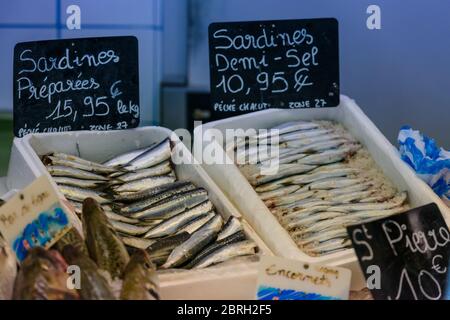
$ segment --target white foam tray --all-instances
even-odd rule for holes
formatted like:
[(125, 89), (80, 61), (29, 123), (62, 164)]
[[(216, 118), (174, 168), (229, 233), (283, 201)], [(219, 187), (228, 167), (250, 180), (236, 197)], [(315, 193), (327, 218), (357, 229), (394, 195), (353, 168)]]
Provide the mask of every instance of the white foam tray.
[[(63, 133), (50, 133), (32, 134), (20, 139), (16, 138), (13, 143), (7, 181), (8, 189), (20, 189), (32, 182), (35, 178), (44, 174), (51, 177), (38, 157), (50, 152), (62, 152), (78, 155), (89, 160), (102, 162), (118, 154), (143, 147), (168, 137), (174, 142), (178, 143), (180, 139), (168, 129), (160, 127), (144, 127), (135, 129), (119, 131), (99, 132), (83, 131)], [(163, 299), (253, 299), (256, 285), (257, 269), (257, 262), (242, 262), (213, 267), (202, 270), (178, 271), (160, 274), (161, 295)], [(219, 213), (226, 219), (231, 215), (241, 217), (240, 213), (198, 164), (180, 164), (175, 166), (177, 177), (182, 180), (189, 180), (199, 187), (203, 187), (208, 191), (209, 197)], [(243, 220), (244, 229), (248, 236), (254, 239), (264, 255), (272, 253), (249, 225)], [(187, 161), (191, 155), (184, 145), (179, 142), (181, 157)]]
[[(355, 138), (361, 142), (368, 150), (377, 164), (396, 186), (400, 190), (407, 190), (411, 206), (415, 207), (434, 202), (438, 205), (449, 226), (450, 210), (441, 200), (400, 158), (397, 151), (351, 98), (342, 95), (340, 105), (334, 108), (283, 110), (267, 110), (208, 123), (196, 128), (194, 134), (195, 147), (193, 155), (198, 155), (210, 141), (204, 141), (207, 134), (207, 129), (215, 129), (224, 134), (226, 129), (268, 129), (274, 126), (287, 121), (320, 119), (325, 120), (334, 120), (345, 126)], [(234, 164), (202, 164), (205, 170), (239, 210), (273, 252), (276, 255), (312, 263), (321, 263), (350, 268), (352, 272), (352, 290), (359, 290), (366, 284), (353, 249), (346, 250), (321, 257), (310, 257), (301, 251), (261, 200), (252, 187)], [(218, 158), (227, 157), (220, 146)]]

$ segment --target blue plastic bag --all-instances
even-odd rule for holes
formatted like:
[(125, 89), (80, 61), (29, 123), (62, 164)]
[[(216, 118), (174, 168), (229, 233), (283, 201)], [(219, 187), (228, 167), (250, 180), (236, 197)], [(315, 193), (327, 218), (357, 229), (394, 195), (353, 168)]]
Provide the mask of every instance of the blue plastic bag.
[(399, 147), (401, 158), (413, 168), (419, 177), (423, 180), (433, 189), (436, 194), (441, 197), (448, 206), (450, 206), (450, 152), (438, 147), (433, 139), (431, 139), (408, 126), (404, 126), (400, 130), (398, 137)]

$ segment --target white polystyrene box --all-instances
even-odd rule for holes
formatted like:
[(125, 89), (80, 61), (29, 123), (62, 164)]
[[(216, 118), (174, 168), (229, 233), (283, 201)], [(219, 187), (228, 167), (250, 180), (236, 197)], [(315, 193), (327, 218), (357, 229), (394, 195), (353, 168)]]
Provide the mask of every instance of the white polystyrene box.
[[(433, 202), (438, 205), (448, 225), (450, 221), (450, 210), (434, 192), (401, 160), (397, 151), (351, 98), (341, 95), (339, 106), (332, 108), (300, 109), (290, 110), (271, 109), (212, 122), (196, 127), (194, 134), (194, 155), (198, 158), (202, 152), (206, 152), (204, 147), (211, 143), (206, 137), (212, 133), (207, 133), (207, 129), (215, 129), (220, 131), (225, 138), (226, 129), (268, 129), (284, 122), (299, 120), (334, 120), (345, 126), (354, 137), (366, 147), (377, 164), (385, 174), (399, 190), (407, 190), (411, 207), (416, 207)], [(219, 164), (203, 163), (204, 168), (210, 176), (239, 210), (273, 252), (276, 255), (312, 263), (321, 263), (350, 268), (352, 272), (352, 289), (357, 290), (362, 288), (365, 284), (364, 278), (359, 266), (354, 250), (350, 249), (320, 257), (311, 257), (302, 252), (284, 229), (260, 199), (252, 187), (234, 164)], [(218, 158), (227, 157), (221, 145)]]
[[(85, 131), (58, 133), (51, 133), (31, 134), (21, 139), (15, 138), (13, 145), (7, 180), (8, 189), (20, 189), (32, 182), (35, 178), (44, 174), (50, 176), (38, 156), (51, 152), (63, 152), (76, 155), (94, 161), (102, 162), (114, 156), (125, 152), (144, 147), (168, 137), (174, 142), (178, 143), (180, 139), (168, 129), (160, 127), (143, 127), (135, 129), (119, 131)], [(215, 266), (201, 270), (179, 270), (171, 272), (163, 272), (159, 275), (162, 299), (253, 299), (256, 287), (257, 269), (257, 262), (246, 262), (241, 260), (221, 266)], [(203, 187), (208, 191), (209, 197), (219, 213), (226, 219), (231, 215), (241, 217), (239, 212), (200, 166), (187, 161), (192, 155), (185, 146), (179, 143), (181, 156), (186, 162), (175, 166), (177, 177), (182, 180), (189, 180), (199, 187)], [(271, 254), (271, 252), (258, 236), (250, 225), (243, 220), (244, 229), (248, 236), (255, 240), (263, 254)]]

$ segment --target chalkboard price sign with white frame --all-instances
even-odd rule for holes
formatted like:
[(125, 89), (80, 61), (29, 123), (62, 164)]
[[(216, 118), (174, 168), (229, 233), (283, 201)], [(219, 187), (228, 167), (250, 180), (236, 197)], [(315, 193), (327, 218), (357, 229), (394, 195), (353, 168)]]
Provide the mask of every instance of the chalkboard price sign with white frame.
[(30, 133), (41, 132), (55, 132), (81, 130), (114, 130), (138, 127), (140, 116), (138, 58), (138, 42), (135, 36), (85, 38), (41, 41), (18, 43), (14, 49), (14, 82), (13, 86), (14, 104), (14, 133), (18, 138)]
[(290, 20), (212, 23), (209, 27), (209, 46), (211, 97), (212, 113), (232, 115), (241, 114), (271, 108), (284, 108), (288, 109), (332, 107), (339, 105), (339, 74), (338, 21), (333, 18), (324, 18), (320, 19)]

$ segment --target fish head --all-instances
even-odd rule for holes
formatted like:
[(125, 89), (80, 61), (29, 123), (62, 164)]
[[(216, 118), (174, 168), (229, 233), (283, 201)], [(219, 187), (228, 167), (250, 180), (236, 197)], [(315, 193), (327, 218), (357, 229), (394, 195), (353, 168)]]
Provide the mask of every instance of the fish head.
[(157, 269), (151, 259), (150, 255), (146, 251), (141, 249), (137, 249), (133, 254), (130, 259), (130, 261), (127, 267), (130, 270), (135, 268), (136, 267), (141, 267), (148, 272), (151, 272)]
[(81, 252), (74, 246), (70, 244), (66, 245), (65, 245), (62, 250), (62, 255), (66, 261), (70, 263), (70, 262), (74, 261), (80, 257), (81, 256)]
[(21, 297), (27, 299), (46, 299), (50, 300), (73, 299), (78, 299), (78, 293), (67, 286), (68, 278), (67, 270), (68, 266), (66, 262), (59, 252), (55, 250), (47, 250), (41, 247), (36, 247), (31, 249), (22, 264), (20, 272), (21, 276), (16, 279), (16, 287)]
[(82, 221), (84, 226), (93, 225), (98, 223), (107, 224), (107, 218), (102, 208), (96, 200), (92, 198), (87, 198), (83, 201), (82, 214)]

